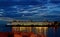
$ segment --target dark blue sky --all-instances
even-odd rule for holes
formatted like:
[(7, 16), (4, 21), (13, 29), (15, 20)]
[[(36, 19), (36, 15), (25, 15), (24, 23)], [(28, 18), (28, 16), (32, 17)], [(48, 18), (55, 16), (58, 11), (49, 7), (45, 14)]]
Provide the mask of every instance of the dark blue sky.
[[(60, 0), (0, 0), (0, 17), (8, 17), (13, 18), (13, 16), (15, 20), (17, 17), (21, 17), (17, 19), (23, 18), (22, 19), (28, 18), (26, 19), (30, 18), (33, 19), (37, 18), (39, 21), (41, 16), (42, 19), (44, 16), (49, 16), (49, 18), (47, 17), (45, 17), (45, 19), (48, 18), (49, 19), (51, 17), (51, 19), (54, 19), (59, 18), (60, 14)], [(53, 18), (50, 16), (54, 16), (56, 18)], [(37, 16), (37, 17), (36, 18), (36, 16)], [(43, 17), (42, 18), (42, 16), (43, 16)], [(56, 17), (56, 16), (57, 16), (58, 17)], [(16, 18), (15, 19), (15, 17), (16, 17)]]

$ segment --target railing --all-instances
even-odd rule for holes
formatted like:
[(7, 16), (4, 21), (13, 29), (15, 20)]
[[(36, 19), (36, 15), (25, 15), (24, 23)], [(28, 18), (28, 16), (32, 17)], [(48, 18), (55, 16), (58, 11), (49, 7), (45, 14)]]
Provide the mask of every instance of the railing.
[(60, 27), (60, 25), (6, 25), (6, 27)]

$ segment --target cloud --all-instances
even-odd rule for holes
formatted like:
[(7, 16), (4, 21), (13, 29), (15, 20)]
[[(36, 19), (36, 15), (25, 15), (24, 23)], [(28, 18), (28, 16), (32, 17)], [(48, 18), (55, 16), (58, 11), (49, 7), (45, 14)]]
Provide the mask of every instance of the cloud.
[(0, 16), (3, 16), (4, 10), (5, 9), (0, 9)]
[[(47, 11), (47, 8), (45, 8), (44, 6), (42, 6), (42, 9), (40, 5), (37, 5), (35, 6), (35, 5), (26, 5), (26, 6), (23, 5), (23, 6), (22, 5), (11, 6), (10, 8), (12, 8), (13, 9), (13, 11), (10, 10), (10, 11), (8, 11), (10, 14), (9, 15), (11, 15), (11, 14), (15, 16), (17, 16), (17, 17), (22, 14), (22, 17), (24, 15), (24, 16), (28, 16), (29, 17), (29, 16), (34, 16), (35, 14), (38, 14), (38, 15), (40, 14), (41, 15), (45, 14), (45, 12), (47, 13), (46, 11)], [(13, 8), (14, 8), (14, 9)], [(16, 10), (15, 10), (16, 9)]]
[(0, 12), (1, 15), (3, 12)]
[(3, 15), (1, 14), (0, 14), (1, 17)]
[[(2, 9), (0, 10), (5, 12), (4, 15), (6, 15), (10, 17), (12, 14), (12, 16), (16, 16), (18, 17), (21, 16), (19, 17), (24, 16), (29, 16), (27, 17), (32, 16), (37, 16), (48, 15), (52, 15), (50, 14), (55, 15), (55, 13), (58, 13), (56, 12), (54, 13), (53, 11), (59, 11), (60, 9), (58, 6), (60, 5), (51, 4), (53, 5), (49, 4), (51, 5), (45, 6), (47, 5), (42, 6), (38, 5), (17, 5), (11, 6), (6, 10), (8, 11), (6, 11)], [(3, 13), (2, 11), (1, 13)], [(49, 8), (48, 9), (48, 7), (49, 7)]]

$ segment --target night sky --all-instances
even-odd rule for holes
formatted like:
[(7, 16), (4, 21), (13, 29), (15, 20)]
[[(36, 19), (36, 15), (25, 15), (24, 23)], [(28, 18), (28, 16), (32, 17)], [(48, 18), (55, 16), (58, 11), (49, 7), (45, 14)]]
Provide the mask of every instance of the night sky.
[(35, 20), (39, 21), (37, 20), (42, 21), (46, 20), (51, 21), (60, 21), (60, 0), (0, 0), (0, 15), (1, 19), (3, 17), (7, 18), (6, 17), (15, 19), (20, 20), (30, 20), (28, 19)]

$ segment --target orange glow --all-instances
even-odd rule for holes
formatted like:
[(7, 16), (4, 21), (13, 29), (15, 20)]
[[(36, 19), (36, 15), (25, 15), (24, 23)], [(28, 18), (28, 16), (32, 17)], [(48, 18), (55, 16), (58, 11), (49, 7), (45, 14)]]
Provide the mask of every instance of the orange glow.
[(18, 32), (14, 33), (14, 37), (22, 37), (22, 35), (17, 33)]
[[(33, 33), (31, 33), (32, 30), (32, 27), (11, 27), (14, 29), (12, 30), (16, 32), (17, 33), (14, 33), (14, 37), (20, 37), (27, 36), (32, 37), (36, 37), (40, 36), (42, 37), (46, 37), (47, 36), (46, 33), (48, 29), (48, 27), (34, 27), (33, 28), (35, 28), (35, 29), (38, 35), (39, 34), (38, 36), (37, 35)], [(25, 31), (26, 30), (30, 32), (28, 33), (27, 32), (25, 33), (23, 32), (22, 35), (18, 33), (17, 32), (20, 31)]]

